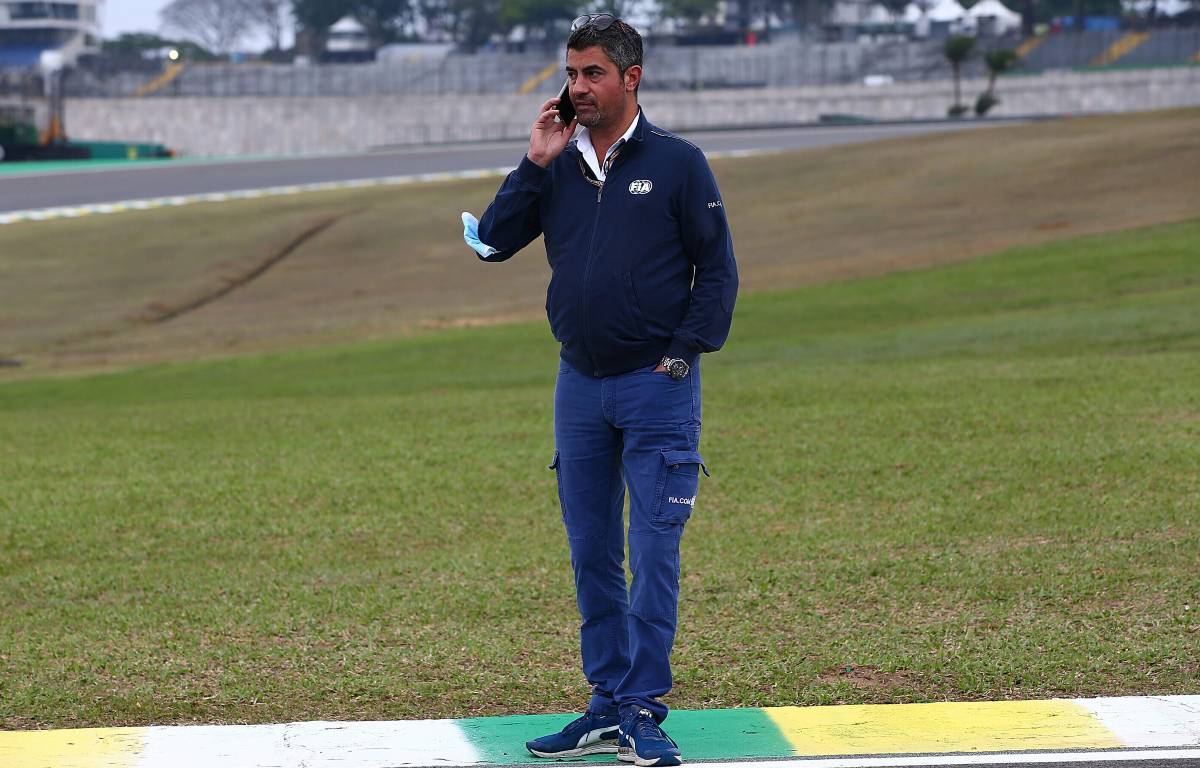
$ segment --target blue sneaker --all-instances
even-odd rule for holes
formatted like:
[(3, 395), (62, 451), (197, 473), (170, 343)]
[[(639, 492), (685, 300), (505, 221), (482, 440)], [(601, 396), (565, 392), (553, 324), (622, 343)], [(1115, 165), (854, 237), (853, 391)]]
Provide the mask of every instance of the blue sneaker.
[(632, 717), (622, 720), (618, 738), (618, 759), (624, 762), (631, 762), (639, 766), (679, 766), (682, 761), (679, 748), (671, 738), (665, 734), (648, 709), (641, 709)]
[(572, 757), (600, 753), (617, 753), (617, 736), (620, 722), (618, 714), (606, 715), (599, 715), (587, 710), (584, 715), (578, 718), (563, 728), (560, 732), (526, 742), (527, 749), (536, 756), (546, 758), (557, 758)]

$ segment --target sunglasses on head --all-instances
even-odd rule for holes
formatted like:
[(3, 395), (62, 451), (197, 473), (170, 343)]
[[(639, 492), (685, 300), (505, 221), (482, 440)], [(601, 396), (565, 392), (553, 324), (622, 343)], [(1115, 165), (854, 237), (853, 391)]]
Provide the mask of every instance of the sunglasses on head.
[(591, 27), (598, 31), (604, 31), (613, 25), (617, 20), (615, 15), (608, 13), (599, 13), (595, 14), (587, 14), (579, 16), (572, 22), (571, 31), (574, 32), (586, 27)]

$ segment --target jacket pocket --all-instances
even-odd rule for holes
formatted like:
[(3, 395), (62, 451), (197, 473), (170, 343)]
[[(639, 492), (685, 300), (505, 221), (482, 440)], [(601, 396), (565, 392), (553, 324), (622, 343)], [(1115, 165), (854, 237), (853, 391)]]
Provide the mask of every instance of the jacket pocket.
[(700, 454), (696, 451), (660, 450), (661, 463), (651, 517), (656, 522), (683, 524), (689, 519), (694, 508), (698, 489), (699, 473), (701, 469), (707, 477), (710, 474)]
[(552, 334), (557, 341), (562, 342), (566, 341), (567, 316), (569, 311), (562, 298), (562, 287), (565, 277), (555, 270), (552, 274), (547, 290), (546, 305), (546, 312)]
[(624, 290), (631, 317), (633, 321), (635, 334), (641, 338), (649, 338), (645, 317), (641, 307), (633, 277), (631, 272), (623, 273)]
[(556, 481), (560, 505), (560, 509), (565, 519), (565, 498), (562, 483), (562, 472), (560, 464), (560, 453), (555, 451), (552, 462), (547, 469), (554, 471), (556, 475)]

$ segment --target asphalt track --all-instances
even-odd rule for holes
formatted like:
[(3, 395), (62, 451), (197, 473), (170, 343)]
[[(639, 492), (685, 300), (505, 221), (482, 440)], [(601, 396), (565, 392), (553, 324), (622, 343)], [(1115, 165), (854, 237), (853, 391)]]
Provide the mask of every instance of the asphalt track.
[[(153, 162), (82, 169), (10, 169), (0, 176), (0, 213), (15, 211), (307, 184), (516, 166), (527, 145), (526, 141), (387, 149), (350, 154), (251, 159), (205, 159)], [(694, 132), (682, 134), (708, 152), (775, 151), (822, 147), (941, 132), (958, 131), (993, 125), (999, 122), (932, 122), (830, 127), (818, 126), (752, 130)]]

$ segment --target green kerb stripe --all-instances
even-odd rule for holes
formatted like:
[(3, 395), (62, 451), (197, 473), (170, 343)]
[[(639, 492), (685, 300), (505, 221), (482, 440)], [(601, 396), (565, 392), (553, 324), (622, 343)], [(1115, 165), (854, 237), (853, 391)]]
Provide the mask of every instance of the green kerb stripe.
[[(785, 757), (794, 755), (792, 747), (771, 719), (760, 709), (693, 710), (673, 710), (663, 727), (681, 746), (686, 760), (701, 760), (777, 757)], [(578, 715), (568, 714), (473, 718), (458, 720), (458, 724), (477, 751), (481, 761), (490, 764), (507, 765), (528, 763), (535, 759), (524, 748), (525, 741), (560, 729)], [(613, 755), (595, 755), (577, 759), (581, 762), (613, 763)]]

